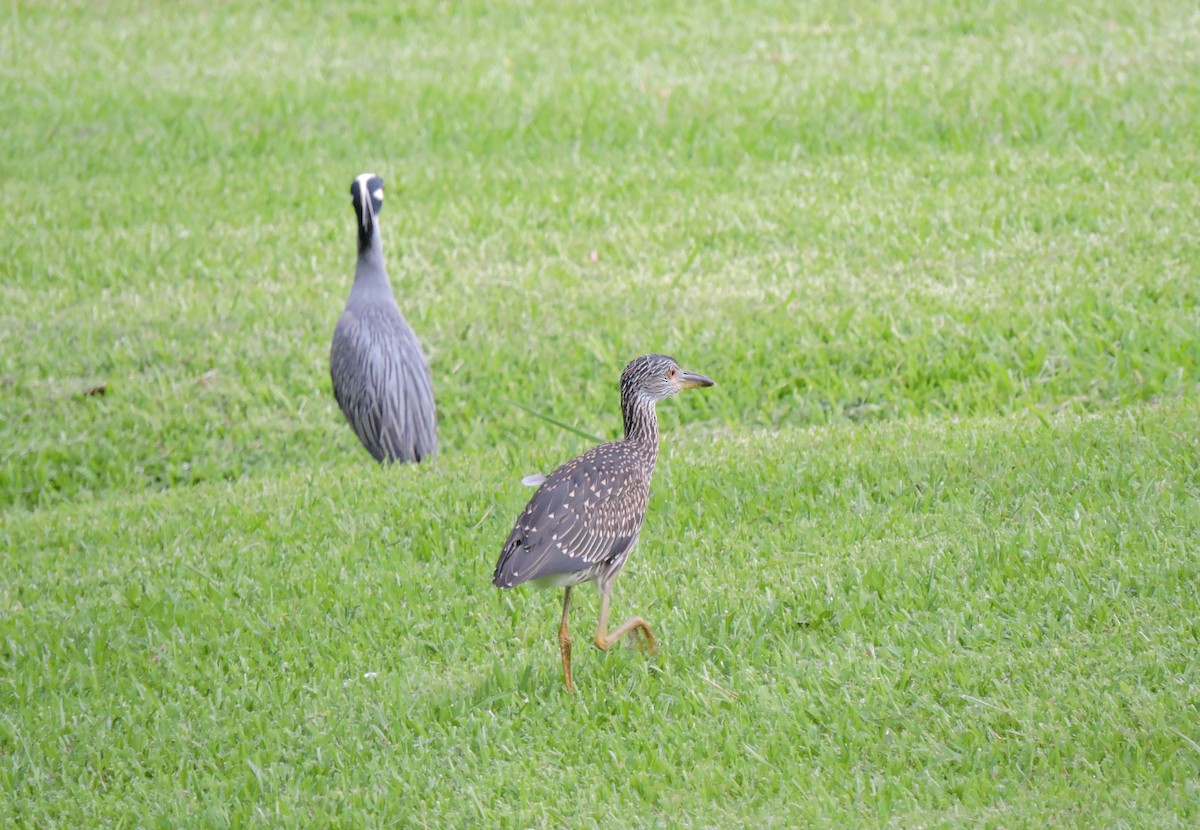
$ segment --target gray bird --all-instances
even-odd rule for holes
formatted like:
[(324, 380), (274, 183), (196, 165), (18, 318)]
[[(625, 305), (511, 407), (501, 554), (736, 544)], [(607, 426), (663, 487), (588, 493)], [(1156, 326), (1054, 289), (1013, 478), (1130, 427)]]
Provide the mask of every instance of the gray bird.
[(437, 419), (430, 371), (419, 341), (396, 304), (384, 261), (378, 218), (383, 199), (383, 180), (366, 172), (353, 181), (350, 191), (358, 222), (358, 254), (354, 281), (346, 306), (333, 335), (330, 364), (334, 394), (349, 423), (368, 452), (379, 462), (417, 462), (437, 454)]
[(562, 618), (558, 634), (567, 690), (573, 689), (568, 621), (572, 585), (595, 580), (602, 596), (595, 645), (605, 651), (632, 629), (641, 630), (651, 651), (655, 649), (654, 635), (645, 620), (635, 615), (610, 634), (606, 632), (614, 579), (633, 551), (642, 527), (658, 450), (656, 403), (685, 389), (713, 386), (712, 379), (683, 370), (672, 357), (652, 354), (633, 359), (622, 372), (620, 386), (625, 438), (598, 445), (559, 467), (547, 477), (527, 476), (525, 482), (541, 485), (518, 518), (504, 546), (492, 577), (494, 586), (507, 589), (531, 580), (539, 587), (565, 587)]

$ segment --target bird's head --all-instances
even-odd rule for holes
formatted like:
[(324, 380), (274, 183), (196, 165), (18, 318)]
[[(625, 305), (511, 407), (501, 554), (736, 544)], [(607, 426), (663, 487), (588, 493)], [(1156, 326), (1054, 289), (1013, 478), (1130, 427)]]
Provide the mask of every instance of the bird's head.
[(626, 400), (640, 398), (654, 403), (674, 395), (686, 389), (711, 386), (715, 383), (706, 376), (682, 369), (674, 358), (665, 355), (651, 354), (636, 358), (627, 365), (621, 375), (622, 398)]
[(350, 193), (358, 221), (360, 240), (370, 239), (375, 225), (375, 218), (381, 210), (384, 192), (384, 181), (373, 173), (363, 173), (356, 177), (350, 186)]

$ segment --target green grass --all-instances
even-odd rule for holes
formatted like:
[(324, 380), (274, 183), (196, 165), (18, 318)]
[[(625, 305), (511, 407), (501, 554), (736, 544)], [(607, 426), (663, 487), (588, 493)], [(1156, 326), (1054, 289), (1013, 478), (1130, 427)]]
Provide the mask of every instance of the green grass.
[[(1200, 817), (1200, 16), (1185, 3), (941, 3), (842, 3), (372, 4), (10, 3), (0, 26), (0, 606), (0, 825), (83, 826), (1192, 826)], [(616, 376), (626, 359), (663, 350), (719, 383), (662, 405), (664, 448), (642, 544), (617, 586), (613, 617), (642, 612), (660, 636), (660, 654), (590, 648), (597, 603), (590, 589), (575, 604), (577, 695), (564, 694), (554, 635), (560, 595), (490, 588), (494, 557), (529, 491), (519, 483), (587, 446), (512, 401), (599, 436), (617, 433)], [(443, 449), (435, 465), (375, 468), (335, 410), (326, 351), (352, 272), (351, 177), (370, 168), (388, 181), (384, 239), (397, 296), (432, 357)]]

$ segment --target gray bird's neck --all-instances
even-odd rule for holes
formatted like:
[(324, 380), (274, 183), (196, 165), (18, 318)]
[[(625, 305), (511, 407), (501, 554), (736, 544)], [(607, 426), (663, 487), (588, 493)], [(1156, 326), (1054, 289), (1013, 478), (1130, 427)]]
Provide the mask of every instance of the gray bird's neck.
[(359, 253), (356, 266), (354, 283), (352, 289), (352, 299), (378, 299), (382, 298), (393, 299), (393, 293), (384, 263), (382, 243), (379, 232), (374, 231), (365, 245), (360, 244)]

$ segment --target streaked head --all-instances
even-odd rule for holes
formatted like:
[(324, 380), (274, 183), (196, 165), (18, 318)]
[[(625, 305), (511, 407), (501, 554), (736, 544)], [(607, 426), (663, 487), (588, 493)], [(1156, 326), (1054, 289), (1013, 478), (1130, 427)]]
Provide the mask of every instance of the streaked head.
[(359, 220), (360, 227), (368, 233), (373, 223), (373, 218), (378, 215), (382, 207), (384, 191), (384, 181), (373, 173), (363, 173), (356, 177), (352, 183), (350, 190), (353, 205)]
[(682, 369), (674, 358), (665, 355), (651, 354), (635, 358), (624, 369), (621, 376), (622, 399), (627, 400), (636, 397), (653, 402), (660, 401), (686, 389), (711, 386), (715, 383), (706, 376)]

